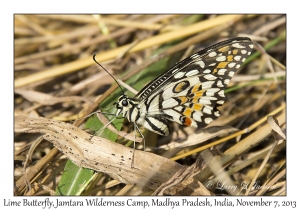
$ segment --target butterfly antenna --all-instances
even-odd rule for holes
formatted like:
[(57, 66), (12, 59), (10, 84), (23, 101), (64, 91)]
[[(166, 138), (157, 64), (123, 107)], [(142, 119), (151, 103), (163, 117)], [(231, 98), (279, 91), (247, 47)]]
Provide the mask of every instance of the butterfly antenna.
[(96, 54), (93, 55), (93, 60), (107, 72), (115, 81), (116, 82), (123, 93), (124, 96), (125, 94), (123, 90), (120, 85), (111, 73), (109, 72), (98, 62), (97, 61), (95, 57), (96, 57)]

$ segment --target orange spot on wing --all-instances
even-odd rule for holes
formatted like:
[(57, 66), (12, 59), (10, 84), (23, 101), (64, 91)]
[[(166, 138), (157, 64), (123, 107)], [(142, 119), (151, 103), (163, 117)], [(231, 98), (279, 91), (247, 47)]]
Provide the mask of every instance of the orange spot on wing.
[(194, 93), (198, 91), (199, 91), (199, 89), (201, 85), (202, 84), (198, 84), (194, 86), (192, 90), (192, 93)]
[(201, 104), (197, 104), (197, 103), (193, 105), (193, 109), (197, 111), (200, 111), (202, 107), (202, 105)]
[(205, 91), (206, 90), (202, 90), (197, 92), (196, 92), (193, 94), (197, 97), (201, 97)]
[(233, 55), (229, 55), (228, 57), (227, 55), (227, 61), (230, 61), (228, 62), (233, 61)]
[(181, 101), (180, 105), (186, 103), (188, 99), (186, 99), (188, 98), (184, 96), (180, 96), (178, 97)]
[(220, 62), (217, 67), (218, 68), (225, 68), (229, 62)]
[(192, 122), (190, 118), (186, 117), (185, 120), (184, 125), (189, 126), (191, 126)]
[(183, 111), (183, 115), (185, 115), (187, 117), (191, 117), (192, 111), (194, 111), (190, 108), (185, 108), (184, 113)]
[(180, 83), (178, 84), (177, 85), (175, 89), (176, 93), (177, 92), (183, 91), (182, 90), (184, 86), (184, 84)]
[(178, 93), (184, 90), (189, 87), (189, 82), (185, 81), (183, 81), (177, 84), (176, 85), (174, 89), (175, 93)]
[(234, 51), (233, 49), (233, 53), (235, 56), (238, 52), (238, 50), (236, 48)]
[(225, 47), (219, 49), (218, 51), (221, 52), (227, 52), (229, 50), (229, 46), (225, 46)]
[(199, 91), (195, 93), (194, 92), (194, 96), (192, 102), (194, 103), (198, 103), (198, 99), (202, 96), (205, 91), (206, 90), (202, 90), (200, 91)]

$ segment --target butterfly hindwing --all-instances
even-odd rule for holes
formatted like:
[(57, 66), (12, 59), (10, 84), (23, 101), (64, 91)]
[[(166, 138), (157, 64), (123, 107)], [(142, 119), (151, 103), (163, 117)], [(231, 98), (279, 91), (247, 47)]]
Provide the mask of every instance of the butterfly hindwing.
[(166, 72), (155, 79), (139, 92), (135, 98), (142, 99), (139, 105), (141, 114), (143, 112), (147, 122), (146, 128), (162, 135), (167, 135), (168, 131), (168, 127), (166, 119), (176, 122), (182, 125), (198, 127), (204, 127), (220, 115), (217, 107), (223, 104), (225, 100), (224, 91), (236, 71), (246, 59), (250, 55), (253, 45), (249, 38), (236, 38), (219, 43), (194, 54), (177, 64)]
[[(171, 97), (164, 91), (159, 94), (162, 99), (162, 105), (161, 109), (163, 113), (167, 114), (169, 116), (168, 118), (182, 125), (197, 127), (199, 126), (203, 127), (219, 116), (219, 112), (215, 107), (224, 103), (225, 96), (224, 95), (224, 90), (216, 85), (221, 82), (218, 78), (214, 81), (208, 81), (202, 76), (196, 76), (186, 79), (175, 85), (175, 87), (179, 84), (185, 82), (190, 82), (190, 86), (185, 90), (176, 94)], [(151, 113), (151, 110), (148, 111)]]

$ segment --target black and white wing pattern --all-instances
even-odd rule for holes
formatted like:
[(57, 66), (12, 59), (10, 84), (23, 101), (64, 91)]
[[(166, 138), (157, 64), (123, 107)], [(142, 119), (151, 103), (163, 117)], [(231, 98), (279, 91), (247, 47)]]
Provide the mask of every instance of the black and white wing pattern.
[(180, 62), (145, 86), (134, 98), (130, 98), (123, 94), (119, 97), (119, 101), (116, 105), (118, 110), (117, 114), (123, 114), (129, 121), (133, 122), (161, 135), (169, 135), (169, 121), (173, 121), (181, 125), (197, 127), (204, 127), (217, 118), (220, 114), (217, 107), (223, 104), (225, 99), (224, 91), (236, 71), (251, 53), (254, 45), (248, 37), (238, 37), (238, 38), (230, 39), (216, 44), (194, 54)]

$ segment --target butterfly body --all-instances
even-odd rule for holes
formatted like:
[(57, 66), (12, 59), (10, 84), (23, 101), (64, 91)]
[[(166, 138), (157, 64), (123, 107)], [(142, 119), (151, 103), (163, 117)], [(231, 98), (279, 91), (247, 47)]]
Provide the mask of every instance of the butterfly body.
[(181, 125), (197, 127), (204, 127), (220, 116), (217, 107), (223, 104), (225, 100), (224, 91), (236, 71), (246, 59), (250, 55), (253, 45), (249, 38), (235, 38), (227, 40), (211, 46), (194, 54), (180, 62), (145, 86), (134, 98), (130, 98), (124, 94), (120, 96), (118, 101), (115, 105), (117, 109), (116, 115), (121, 114), (129, 120), (137, 125), (141, 125), (150, 130), (161, 135), (169, 135), (169, 121), (173, 121)]

